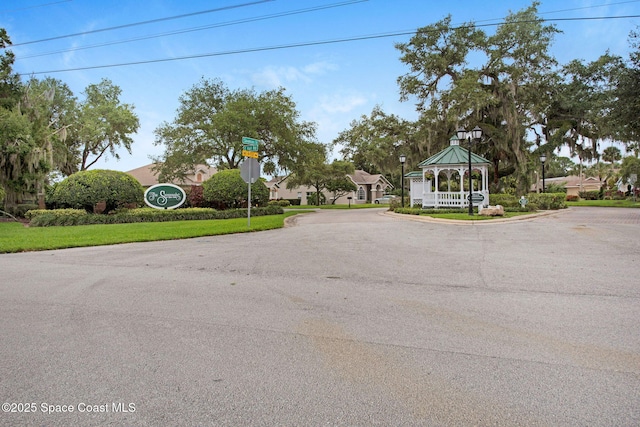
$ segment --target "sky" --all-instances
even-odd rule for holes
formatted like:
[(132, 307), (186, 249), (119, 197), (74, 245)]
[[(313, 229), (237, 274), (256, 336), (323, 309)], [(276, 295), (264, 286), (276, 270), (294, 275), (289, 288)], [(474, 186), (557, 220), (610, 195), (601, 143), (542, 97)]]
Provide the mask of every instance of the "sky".
[[(13, 44), (10, 48), (16, 56), (14, 71), (39, 78), (48, 76), (64, 81), (80, 100), (85, 88), (106, 78), (122, 89), (121, 102), (133, 105), (141, 126), (133, 137), (132, 154), (120, 150), (120, 161), (109, 157), (95, 167), (126, 171), (151, 163), (150, 156), (162, 155), (164, 147), (154, 145), (154, 131), (161, 123), (174, 121), (180, 97), (202, 79), (220, 79), (231, 89), (253, 89), (260, 92), (283, 87), (296, 104), (301, 120), (317, 123), (317, 140), (329, 144), (355, 120), (369, 114), (377, 104), (386, 112), (410, 121), (418, 118), (414, 101), (400, 102), (397, 78), (410, 70), (400, 62), (395, 43), (407, 42), (415, 31), (451, 15), (453, 23), (499, 24), (510, 11), (518, 11), (531, 5), (530, 1), (344, 0), (3, 0), (0, 4), (0, 28), (5, 28)], [(607, 51), (628, 58), (628, 34), (640, 26), (640, 0), (550, 0), (540, 2), (539, 13), (544, 19), (563, 19), (553, 23), (563, 32), (556, 36), (551, 51), (561, 64), (577, 59), (591, 62)], [(630, 15), (637, 17), (614, 19), (588, 19)], [(486, 26), (485, 31), (492, 34), (496, 26)]]

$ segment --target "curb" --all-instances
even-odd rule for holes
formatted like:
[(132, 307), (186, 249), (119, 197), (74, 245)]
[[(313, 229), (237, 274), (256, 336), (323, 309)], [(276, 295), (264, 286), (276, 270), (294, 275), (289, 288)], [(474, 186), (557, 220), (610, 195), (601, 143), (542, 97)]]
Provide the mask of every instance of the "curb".
[(459, 220), (436, 218), (428, 216), (400, 214), (390, 211), (381, 212), (380, 214), (400, 219), (403, 219), (420, 222), (424, 222), (459, 225), (480, 225), (501, 224), (518, 221), (532, 221), (540, 217), (544, 217), (563, 213), (572, 209), (569, 207), (561, 210), (541, 211), (527, 215), (523, 215), (510, 218), (503, 218), (491, 220)]

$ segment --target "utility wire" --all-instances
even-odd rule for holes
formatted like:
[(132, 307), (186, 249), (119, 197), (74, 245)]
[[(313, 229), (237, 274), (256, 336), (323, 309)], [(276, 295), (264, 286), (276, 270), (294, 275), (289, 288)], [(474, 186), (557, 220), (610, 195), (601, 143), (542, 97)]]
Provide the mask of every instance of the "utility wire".
[[(90, 45), (81, 46), (60, 50), (15, 57), (17, 59), (25, 59), (63, 53), (89, 49), (144, 40), (210, 29), (270, 19), (278, 17), (293, 15), (313, 11), (348, 5), (367, 1), (369, 0), (353, 0), (340, 3), (320, 6), (312, 8), (296, 10), (277, 14), (267, 15), (220, 23), (206, 26), (194, 27), (176, 31), (145, 36)], [(601, 7), (640, 2), (640, 0), (629, 0), (620, 2), (603, 5), (597, 5), (544, 12), (541, 12), (540, 15), (557, 13), (587, 9), (593, 9), (597, 7)], [(191, 14), (175, 16), (161, 19), (175, 19), (179, 17), (212, 12), (210, 11), (202, 11)], [(475, 23), (498, 21), (504, 18), (495, 18), (479, 21)], [(36, 43), (39, 41), (27, 42), (30, 43)], [(71, 35), (59, 37), (71, 37)], [(138, 25), (136, 24), (127, 24), (130, 25)]]
[[(408, 30), (406, 31), (358, 36), (347, 38), (318, 41), (303, 42), (281, 45), (251, 48), (199, 54), (168, 58), (164, 58), (130, 62), (102, 65), (53, 70), (33, 72), (29, 73), (19, 73), (20, 76), (58, 73), (63, 72), (78, 71), (136, 65), (166, 62), (200, 58), (232, 55), (246, 53), (251, 53), (286, 49), (351, 42), (411, 35), (416, 34), (417, 30)], [(578, 21), (599, 20), (640, 18), (640, 15), (625, 15), (623, 16), (589, 17), (575, 18), (559, 18), (528, 20), (506, 23), (490, 23), (479, 25), (472, 25), (475, 27), (487, 27), (501, 25), (511, 25), (520, 23), (565, 21)], [(467, 26), (461, 26), (453, 29), (469, 27)]]
[(369, 0), (352, 0), (336, 3), (309, 8), (296, 10), (274, 14), (265, 15), (213, 24), (205, 26), (193, 27), (185, 29), (133, 38), (77, 47), (62, 50), (39, 53), (23, 56), (17, 56), (16, 59), (25, 59), (69, 52), (126, 43), (186, 33), (200, 31), (204, 30), (260, 21), (264, 20), (295, 15), (327, 9), (340, 7), (368, 1)]
[(228, 6), (185, 14), (155, 19), (105, 28), (87, 31), (83, 32), (58, 36), (42, 39), (13, 44), (12, 46), (18, 46), (38, 43), (66, 38), (67, 38), (102, 32), (132, 27), (171, 20), (179, 19), (187, 17), (233, 9), (275, 1), (276, 0), (258, 0), (252, 2)]

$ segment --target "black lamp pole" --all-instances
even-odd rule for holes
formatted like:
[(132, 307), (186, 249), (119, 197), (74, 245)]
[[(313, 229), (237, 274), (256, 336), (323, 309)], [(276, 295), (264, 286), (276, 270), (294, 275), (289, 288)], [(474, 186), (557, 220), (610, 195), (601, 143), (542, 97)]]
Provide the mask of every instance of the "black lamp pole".
[(399, 159), (401, 164), (401, 207), (404, 208), (404, 165), (406, 161), (406, 156), (404, 155), (400, 155)]
[(467, 133), (466, 129), (460, 127), (457, 131), (457, 135), (459, 140), (467, 140), (468, 144), (468, 170), (469, 190), (469, 194), (468, 199), (469, 205), (468, 214), (473, 217), (472, 184), (472, 179), (471, 150), (472, 142), (479, 142), (482, 136), (483, 131), (480, 127), (476, 126), (471, 132)]
[(543, 187), (542, 192), (544, 193), (546, 192), (545, 181), (545, 166), (546, 156), (545, 154), (541, 154), (540, 156), (540, 160), (542, 164), (542, 179)]

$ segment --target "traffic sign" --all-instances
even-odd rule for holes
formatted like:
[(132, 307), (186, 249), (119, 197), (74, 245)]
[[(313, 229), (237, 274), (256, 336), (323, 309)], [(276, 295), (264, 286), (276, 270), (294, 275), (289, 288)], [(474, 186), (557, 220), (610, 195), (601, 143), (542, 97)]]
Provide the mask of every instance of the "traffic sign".
[(260, 165), (258, 161), (253, 158), (249, 158), (244, 160), (241, 166), (241, 176), (246, 183), (253, 183), (257, 181), (260, 175)]
[(256, 159), (258, 158), (258, 154), (257, 151), (252, 151), (242, 150), (242, 156), (251, 158)]
[(243, 137), (242, 139), (243, 149), (249, 151), (254, 151), (254, 152), (258, 151), (259, 143), (260, 141), (256, 139), (247, 137)]

